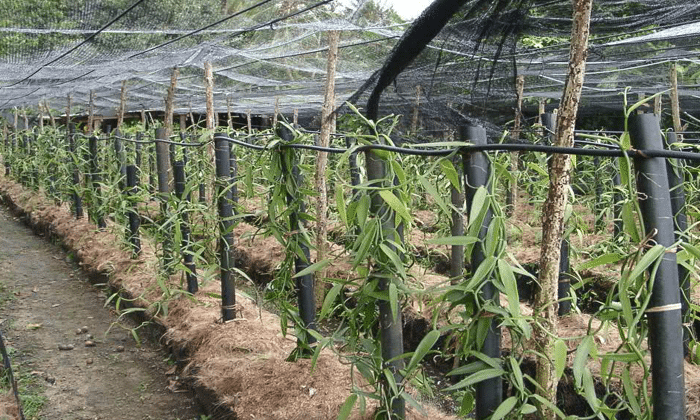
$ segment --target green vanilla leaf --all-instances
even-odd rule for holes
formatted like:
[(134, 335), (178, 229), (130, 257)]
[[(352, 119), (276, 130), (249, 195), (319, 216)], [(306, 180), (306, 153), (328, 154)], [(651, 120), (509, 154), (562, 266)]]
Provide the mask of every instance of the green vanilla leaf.
[(391, 191), (385, 190), (380, 190), (379, 194), (389, 207), (396, 212), (396, 214), (403, 218), (406, 222), (410, 223), (412, 219), (406, 207)]
[(333, 261), (330, 259), (324, 259), (309, 266), (294, 275), (292, 278), (302, 277), (320, 270), (324, 268), (329, 265)]

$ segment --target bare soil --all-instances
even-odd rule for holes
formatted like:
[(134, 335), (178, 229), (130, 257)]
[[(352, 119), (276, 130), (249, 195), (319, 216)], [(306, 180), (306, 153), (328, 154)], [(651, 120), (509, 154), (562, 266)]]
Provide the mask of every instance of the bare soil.
[(157, 344), (145, 339), (140, 346), (131, 335), (129, 321), (119, 322), (113, 309), (104, 306), (109, 292), (91, 285), (69, 255), (35, 234), (5, 208), (0, 208), (0, 284), (10, 298), (0, 310), (1, 328), (6, 335), (7, 345), (13, 348), (15, 368), (35, 375), (43, 379), (46, 402), (38, 418), (45, 419), (176, 420), (200, 419), (200, 411), (189, 391), (179, 389), (176, 376), (169, 375), (168, 357)]

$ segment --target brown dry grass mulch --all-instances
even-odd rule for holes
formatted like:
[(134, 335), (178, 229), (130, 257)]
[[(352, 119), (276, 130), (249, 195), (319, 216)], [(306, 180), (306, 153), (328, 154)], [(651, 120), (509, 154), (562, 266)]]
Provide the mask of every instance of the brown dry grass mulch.
[[(168, 316), (151, 311), (156, 321), (167, 328), (165, 339), (172, 347), (186, 349), (187, 363), (180, 375), (196, 386), (205, 388), (216, 396), (216, 405), (228, 407), (237, 418), (306, 420), (335, 418), (352, 389), (350, 366), (344, 363), (331, 351), (323, 351), (313, 372), (308, 359), (293, 363), (284, 361), (295, 347), (294, 336), (282, 337), (279, 317), (258, 307), (242, 295), (236, 296), (240, 319), (224, 323), (220, 322), (220, 302), (209, 295), (220, 291), (218, 282), (210, 282), (196, 294), (196, 300), (183, 298), (170, 302)], [(161, 293), (155, 283), (158, 262), (152, 244), (142, 239), (143, 253), (133, 260), (129, 251), (123, 248), (119, 227), (109, 226), (103, 233), (85, 219), (76, 220), (65, 204), (59, 207), (41, 195), (26, 190), (20, 185), (0, 175), (0, 194), (28, 216), (31, 224), (60, 238), (66, 247), (74, 250), (83, 268), (89, 272), (108, 275), (111, 286), (143, 306), (158, 299)], [(268, 264), (268, 269), (272, 270), (281, 247), (267, 238), (260, 242), (251, 238), (249, 244), (242, 240), (237, 251), (246, 254), (250, 260)], [(431, 407), (426, 407), (427, 416), (408, 408), (407, 419), (455, 419)], [(373, 417), (373, 404), (368, 400), (368, 411), (362, 415), (355, 408), (351, 419), (369, 419)], [(170, 287), (178, 287), (181, 279), (175, 275), (170, 278)]]

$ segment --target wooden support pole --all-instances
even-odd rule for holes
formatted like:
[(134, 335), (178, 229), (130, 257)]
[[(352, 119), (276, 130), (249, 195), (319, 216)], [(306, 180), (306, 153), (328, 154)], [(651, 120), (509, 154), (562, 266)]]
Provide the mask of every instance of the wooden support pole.
[(37, 108), (37, 115), (39, 126), (40, 129), (43, 130), (43, 112), (41, 104), (41, 102), (39, 102)]
[(51, 110), (47, 101), (44, 101), (44, 107), (49, 117), (50, 122), (51, 126), (55, 128), (56, 126), (56, 122)]
[(173, 133), (173, 122), (174, 100), (175, 92), (177, 84), (177, 79), (179, 75), (179, 71), (175, 66), (171, 74), (170, 86), (168, 89), (166, 98), (165, 103), (165, 111), (164, 122), (165, 136), (167, 140)]
[(413, 112), (411, 124), (411, 132), (415, 133), (416, 131), (417, 133), (418, 125), (419, 109), (420, 103), (421, 91), (421, 87), (419, 84), (416, 88), (416, 99)]
[(70, 125), (71, 107), (72, 103), (72, 99), (70, 93), (69, 95), (68, 93), (67, 98), (66, 116), (65, 121), (66, 127), (69, 127)]
[(180, 114), (179, 117), (179, 123), (180, 133), (185, 133), (186, 131), (186, 114)]
[[(557, 318), (558, 306), (557, 301), (564, 213), (567, 205), (571, 170), (571, 156), (567, 154), (554, 154), (551, 158), (548, 195), (543, 208), (542, 242), (541, 246), (539, 283), (540, 287), (536, 295), (532, 315), (538, 320), (533, 330), (535, 349), (539, 355), (536, 360), (536, 379), (539, 385), (538, 394), (556, 406), (557, 381), (554, 363), (554, 348), (558, 322)], [(555, 145), (561, 147), (573, 147), (575, 123), (583, 85), (585, 72), (592, 5), (592, 0), (573, 0), (573, 13), (568, 72), (560, 104), (555, 133)], [(540, 418), (544, 420), (554, 420), (557, 414), (547, 404), (539, 404)]]
[(657, 95), (654, 99), (654, 113), (657, 117), (661, 118), (662, 106), (662, 95)]
[(294, 127), (297, 127), (298, 125), (298, 115), (299, 113), (297, 108), (295, 108), (293, 114), (293, 123)]
[[(214, 107), (214, 96), (213, 91), (214, 87), (213, 72), (212, 66), (210, 62), (204, 62), (205, 76), (206, 98), (206, 129), (213, 135), (214, 131), (216, 127)], [(211, 163), (215, 164), (215, 154), (214, 145), (211, 141), (208, 148)]]
[(678, 91), (677, 69), (677, 65), (675, 62), (671, 65), (670, 76), (671, 90), (670, 94), (671, 106), (672, 121), (674, 130), (676, 132), (679, 141), (683, 141), (682, 133), (683, 129), (680, 118), (680, 109)]
[(231, 107), (231, 103), (230, 98), (227, 98), (227, 125), (229, 129), (232, 129), (232, 120)]
[[(328, 38), (329, 47), (327, 59), (325, 92), (321, 115), (321, 127), (319, 141), (320, 147), (329, 147), (330, 137), (335, 130), (336, 121), (334, 116), (335, 102), (335, 79), (338, 55), (339, 31), (328, 31)], [(324, 260), (327, 238), (327, 222), (326, 218), (327, 204), (326, 168), (328, 156), (326, 152), (318, 152), (317, 157), (315, 179), (315, 184), (318, 195), (316, 202), (316, 261)], [(322, 305), (324, 296), (322, 286), (324, 282), (316, 281), (316, 299), (317, 305)], [(317, 279), (325, 277), (325, 270), (320, 270), (317, 274)]]
[(215, 130), (215, 125), (214, 106), (213, 101), (214, 97), (213, 92), (213, 71), (212, 66), (210, 62), (204, 62), (205, 74), (206, 100), (206, 130)]
[(24, 124), (24, 128), (25, 130), (29, 130), (28, 119), (27, 111), (26, 108), (23, 108), (22, 111)]
[(252, 126), (251, 113), (251, 109), (247, 110), (247, 122), (248, 134), (251, 135), (252, 133)]
[[(518, 184), (518, 170), (519, 152), (510, 152), (510, 176), (512, 177), (506, 199), (506, 213), (509, 217), (513, 215), (517, 206)], [(513, 129), (511, 133), (511, 138), (514, 143), (517, 143), (520, 137), (522, 108), (522, 104), (524, 87), (524, 75), (518, 75), (516, 79), (516, 100), (515, 115)]]
[(273, 118), (272, 125), (272, 129), (275, 130), (277, 126), (279, 109), (279, 97), (275, 97), (275, 104)]
[(120, 103), (117, 114), (117, 122), (116, 129), (119, 130), (123, 122), (124, 118), (125, 109), (126, 101), (126, 80), (123, 80), (120, 93)]
[(94, 117), (93, 113), (94, 97), (94, 92), (92, 89), (90, 92), (89, 98), (88, 119), (87, 126), (86, 128), (87, 134), (91, 134), (93, 130)]

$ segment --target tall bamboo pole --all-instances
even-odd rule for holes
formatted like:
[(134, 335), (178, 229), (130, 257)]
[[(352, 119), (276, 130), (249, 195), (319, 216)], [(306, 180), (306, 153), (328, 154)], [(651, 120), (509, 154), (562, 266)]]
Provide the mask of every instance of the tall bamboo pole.
[[(555, 154), (551, 159), (548, 196), (544, 204), (543, 212), (546, 216), (543, 221), (539, 280), (540, 288), (535, 298), (533, 314), (538, 321), (533, 330), (536, 348), (540, 356), (537, 359), (536, 378), (539, 385), (538, 393), (554, 405), (556, 401), (557, 380), (554, 363), (554, 335), (557, 330), (557, 300), (560, 256), (564, 214), (568, 199), (571, 167), (571, 156), (566, 154)], [(573, 17), (568, 72), (559, 110), (555, 132), (555, 146), (573, 147), (574, 133), (576, 117), (584, 80), (592, 4), (592, 0), (573, 0)], [(548, 405), (540, 404), (541, 419), (553, 420), (557, 417), (555, 413)]]

